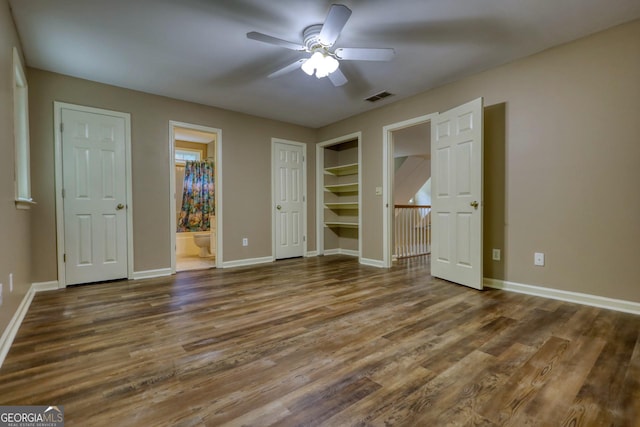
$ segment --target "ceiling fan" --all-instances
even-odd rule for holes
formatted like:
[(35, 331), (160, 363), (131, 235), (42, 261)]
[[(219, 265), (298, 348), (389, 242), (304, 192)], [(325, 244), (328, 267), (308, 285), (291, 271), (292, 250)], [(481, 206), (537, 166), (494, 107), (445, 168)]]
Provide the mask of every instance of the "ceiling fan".
[(323, 24), (311, 25), (303, 30), (303, 44), (298, 44), (254, 31), (246, 34), (247, 38), (297, 51), (311, 53), (309, 57), (300, 59), (268, 75), (269, 78), (277, 77), (301, 68), (306, 74), (311, 75), (315, 74), (317, 78), (328, 77), (335, 87), (347, 83), (347, 79), (339, 68), (339, 60), (386, 61), (391, 60), (395, 54), (394, 50), (390, 48), (341, 48), (331, 49), (338, 38), (352, 12), (347, 6), (333, 3)]

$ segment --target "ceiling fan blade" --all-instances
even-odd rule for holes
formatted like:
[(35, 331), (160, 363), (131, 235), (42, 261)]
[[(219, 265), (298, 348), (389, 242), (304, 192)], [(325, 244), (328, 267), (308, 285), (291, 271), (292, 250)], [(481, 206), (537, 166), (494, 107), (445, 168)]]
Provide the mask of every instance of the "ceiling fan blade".
[(347, 83), (348, 81), (344, 74), (342, 73), (340, 69), (337, 69), (337, 70), (327, 76), (334, 86), (338, 87), (343, 85)]
[(323, 45), (329, 47), (335, 43), (352, 12), (349, 8), (343, 5), (335, 4), (331, 6), (331, 8), (323, 25), (318, 37), (319, 42)]
[(394, 57), (395, 53), (394, 49), (390, 48), (339, 48), (334, 51), (340, 60), (352, 60), (375, 61), (389, 61)]
[(290, 64), (268, 75), (268, 78), (274, 78), (291, 72), (296, 70), (300, 68), (302, 64), (306, 61), (306, 58), (302, 58), (293, 63)]
[(305, 47), (301, 45), (271, 36), (261, 33), (253, 31), (246, 34), (247, 38), (269, 44), (287, 48), (293, 50), (300, 51), (304, 51)]

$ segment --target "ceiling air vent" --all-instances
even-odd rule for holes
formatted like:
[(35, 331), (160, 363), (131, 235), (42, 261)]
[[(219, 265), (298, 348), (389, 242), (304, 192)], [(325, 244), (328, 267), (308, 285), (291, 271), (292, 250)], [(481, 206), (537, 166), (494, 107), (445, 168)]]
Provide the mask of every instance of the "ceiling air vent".
[(387, 91), (383, 91), (364, 99), (367, 101), (371, 102), (375, 102), (380, 100), (389, 96), (392, 96), (393, 94)]

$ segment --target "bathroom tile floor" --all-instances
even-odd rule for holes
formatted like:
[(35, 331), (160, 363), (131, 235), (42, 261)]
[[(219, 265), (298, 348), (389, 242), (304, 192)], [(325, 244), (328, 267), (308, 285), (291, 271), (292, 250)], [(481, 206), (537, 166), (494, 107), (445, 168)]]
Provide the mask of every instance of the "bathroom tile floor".
[(196, 255), (194, 256), (177, 256), (176, 261), (176, 271), (182, 271), (197, 270), (215, 268), (216, 264), (214, 256), (203, 258)]

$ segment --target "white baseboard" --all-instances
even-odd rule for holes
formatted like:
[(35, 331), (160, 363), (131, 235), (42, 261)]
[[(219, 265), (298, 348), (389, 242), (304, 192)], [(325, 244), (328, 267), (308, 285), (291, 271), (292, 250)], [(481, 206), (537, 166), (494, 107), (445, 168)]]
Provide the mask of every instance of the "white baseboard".
[(358, 257), (360, 253), (356, 250), (352, 250), (337, 248), (335, 249), (328, 249), (324, 250), (324, 255), (345, 255)]
[(35, 295), (35, 293), (45, 291), (54, 290), (58, 289), (58, 281), (52, 281), (50, 282), (45, 282), (33, 283), (28, 291), (24, 296), (13, 316), (0, 338), (0, 367), (1, 367), (26, 314)]
[(245, 259), (223, 262), (222, 268), (229, 268), (254, 265), (274, 262), (274, 257), (270, 256), (266, 257)]
[(309, 251), (305, 253), (304, 257), (317, 257), (318, 255), (318, 251)]
[(32, 287), (35, 292), (37, 292), (55, 290), (59, 289), (59, 285), (58, 281), (50, 281), (46, 282), (34, 282), (31, 287)]
[(171, 268), (164, 268), (160, 269), (150, 270), (143, 271), (133, 272), (133, 276), (132, 279), (135, 280), (167, 276), (172, 275)]
[(377, 260), (364, 258), (360, 258), (360, 264), (361, 264), (374, 267), (383, 268), (384, 268), (384, 262), (381, 260)]
[(536, 296), (586, 305), (639, 315), (640, 315), (640, 303), (630, 301), (615, 299), (589, 294), (559, 290), (555, 289), (494, 279), (484, 278), (483, 284), (487, 287), (519, 293)]

